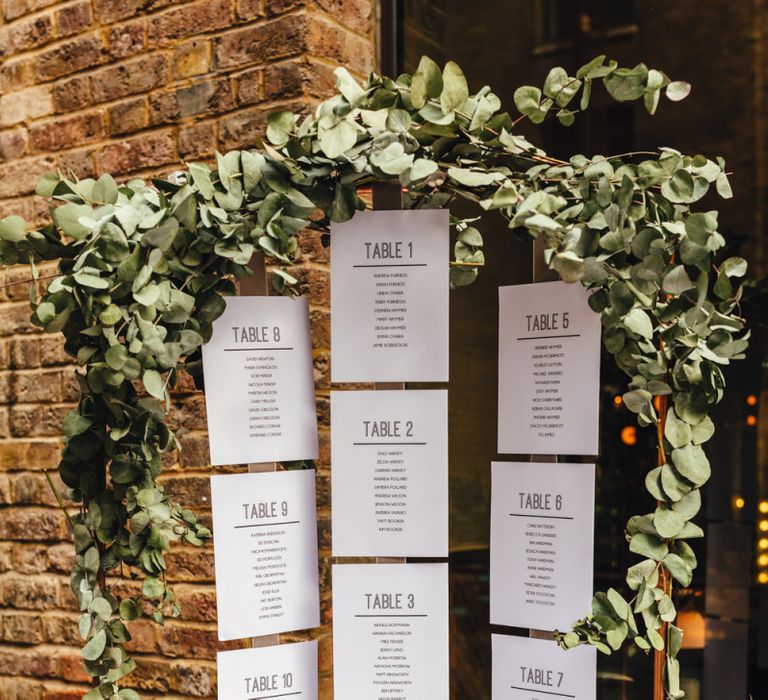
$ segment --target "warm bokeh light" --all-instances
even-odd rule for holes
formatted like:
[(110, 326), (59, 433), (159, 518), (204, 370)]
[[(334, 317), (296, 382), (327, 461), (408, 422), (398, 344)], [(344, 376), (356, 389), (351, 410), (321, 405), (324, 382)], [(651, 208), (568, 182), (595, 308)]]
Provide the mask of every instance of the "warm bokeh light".
[(653, 400), (653, 404), (658, 413), (662, 410), (662, 404), (664, 399), (663, 399), (661, 395), (656, 395)]
[(764, 567), (768, 566), (768, 554), (763, 554), (758, 557), (758, 564), (760, 567)]
[(758, 543), (758, 545), (759, 549), (763, 550), (764, 549), (768, 549), (768, 538), (761, 538)]
[(748, 395), (746, 401), (747, 405), (752, 406), (753, 406), (757, 405), (758, 401), (757, 396), (753, 395)]
[(743, 509), (745, 505), (745, 501), (744, 498), (739, 496), (734, 498), (734, 504), (737, 509)]
[(768, 520), (761, 520), (759, 523), (759, 527), (760, 531), (764, 532), (768, 532)]
[(747, 416), (746, 422), (748, 426), (755, 426), (757, 422), (757, 418), (753, 415), (748, 415), (750, 416)]
[(636, 445), (637, 441), (637, 430), (635, 426), (625, 426), (621, 431), (621, 440), (623, 444), (631, 446)]
[(759, 511), (762, 513), (768, 513), (768, 500), (762, 500), (759, 504)]
[(705, 639), (706, 623), (705, 619), (701, 613), (697, 611), (681, 611), (678, 615), (676, 625), (683, 629), (683, 639), (682, 648), (687, 649), (703, 649), (705, 645)]
[(759, 583), (763, 584), (768, 583), (768, 572), (761, 572), (758, 577), (758, 579)]
[(614, 396), (613, 400), (614, 406), (619, 407), (620, 407), (623, 403), (622, 397), (617, 395), (618, 396)]

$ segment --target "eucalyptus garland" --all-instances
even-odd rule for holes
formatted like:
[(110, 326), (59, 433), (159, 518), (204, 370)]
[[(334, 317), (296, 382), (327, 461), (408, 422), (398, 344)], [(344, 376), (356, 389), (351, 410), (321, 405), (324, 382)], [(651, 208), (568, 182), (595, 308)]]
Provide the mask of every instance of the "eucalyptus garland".
[[(65, 349), (77, 361), (80, 401), (62, 424), (65, 444), (59, 471), (76, 512), (69, 514), (77, 554), (71, 584), (79, 602), (85, 671), (95, 679), (86, 699), (134, 700), (139, 694), (120, 683), (136, 666), (123, 647), (130, 638), (127, 623), (146, 615), (158, 623), (180, 611), (165, 580), (167, 552), (179, 539), (202, 546), (211, 535), (192, 512), (171, 500), (158, 483), (164, 453), (179, 446), (167, 423), (171, 393), (184, 371), (201, 380), (201, 347), (255, 252), (262, 251), (276, 264), (272, 279), (277, 292), (292, 292), (290, 266), (300, 258), (296, 236), (303, 230), (327, 231), (331, 221), (346, 221), (366, 206), (357, 191), (371, 182), (399, 181), (409, 208), (448, 207), (458, 197), (500, 214), (518, 236), (544, 239), (548, 264), (567, 282), (578, 282), (593, 290), (589, 305), (602, 315), (605, 347), (630, 379), (624, 402), (642, 424), (658, 431), (659, 466), (648, 473), (646, 487), (657, 504), (650, 514), (632, 517), (625, 528), (630, 550), (641, 559), (626, 573), (631, 599), (614, 589), (595, 595), (591, 613), (557, 638), (565, 648), (587, 643), (608, 654), (626, 642), (665, 653), (667, 697), (681, 698), (677, 653), (681, 644), (670, 582), (688, 587), (697, 561), (687, 540), (704, 535), (693, 521), (710, 468), (702, 446), (715, 431), (707, 412), (724, 394), (723, 366), (742, 357), (748, 340), (738, 307), (746, 264), (741, 258), (717, 259), (724, 244), (716, 211), (692, 212), (691, 206), (714, 188), (721, 197), (732, 196), (723, 161), (663, 148), (653, 152), (556, 160), (515, 132), (520, 122), (556, 118), (567, 127), (589, 104), (592, 86), (597, 81), (618, 101), (642, 100), (652, 114), (663, 96), (682, 100), (691, 88), (643, 65), (625, 69), (601, 55), (570, 76), (562, 67), (551, 70), (542, 88), (524, 85), (515, 92), (516, 117), (506, 113), (489, 86), (471, 95), (461, 69), (451, 61), (442, 70), (425, 56), (414, 74), (391, 79), (373, 74), (361, 86), (343, 69), (336, 70), (338, 93), (303, 118), (285, 110), (269, 116), (266, 140), (253, 149), (218, 155), (216, 169), (196, 162), (167, 179), (130, 180), (119, 186), (108, 173), (95, 180), (54, 172), (42, 178), (36, 193), (51, 200), (50, 224), (33, 230), (17, 215), (0, 220), (0, 262), (8, 265), (58, 261), (58, 273), (39, 299), (32, 292), (33, 324), (64, 335)], [(456, 238), (450, 280), (454, 288), (473, 282), (484, 262), (483, 239), (473, 219), (452, 219)], [(137, 580), (133, 586), (115, 586), (123, 578)]]

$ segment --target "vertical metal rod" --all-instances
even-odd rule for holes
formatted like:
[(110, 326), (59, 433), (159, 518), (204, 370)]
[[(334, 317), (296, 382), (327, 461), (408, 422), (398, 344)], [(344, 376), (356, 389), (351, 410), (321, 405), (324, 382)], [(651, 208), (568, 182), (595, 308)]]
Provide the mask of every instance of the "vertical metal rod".
[[(374, 183), (372, 187), (373, 205), (374, 210), (398, 210), (402, 208), (402, 188), (398, 182), (392, 183)], [(404, 390), (406, 387), (405, 383), (399, 382), (380, 382), (374, 384), (374, 390)], [(407, 558), (397, 557), (376, 557), (376, 563), (405, 563)], [(386, 4), (382, 1), (382, 5)]]
[(380, 0), (379, 9), (379, 71), (384, 75), (394, 78), (398, 75), (399, 53), (399, 35), (398, 0)]
[[(252, 274), (240, 281), (238, 293), (244, 296), (268, 296), (268, 275), (264, 256), (262, 252), (257, 252), (253, 256), (249, 264)], [(280, 640), (280, 634), (273, 634), (252, 638), (251, 643), (253, 648), (267, 647), (279, 644)], [(247, 465), (249, 473), (273, 472), (277, 470), (277, 463), (273, 462), (253, 463)]]
[[(546, 242), (543, 238), (533, 240), (532, 253), (532, 282), (540, 282), (553, 281), (558, 279), (557, 274), (548, 268), (545, 262), (544, 253)], [(547, 630), (529, 629), (529, 637), (537, 639), (553, 640), (554, 636), (553, 631)], [(558, 463), (558, 455), (531, 455), (530, 462), (553, 463)]]

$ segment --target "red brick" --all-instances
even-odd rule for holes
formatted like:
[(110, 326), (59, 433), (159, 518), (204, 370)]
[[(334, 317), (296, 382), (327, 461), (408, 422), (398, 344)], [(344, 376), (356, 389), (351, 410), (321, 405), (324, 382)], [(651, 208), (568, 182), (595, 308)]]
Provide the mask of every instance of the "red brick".
[(307, 7), (307, 0), (267, 0), (266, 7), (268, 16), (274, 17), (287, 12), (298, 9)]
[(371, 25), (373, 10), (371, 0), (315, 0), (315, 4), (331, 16), (337, 22), (361, 34), (369, 34), (372, 29)]
[(128, 173), (143, 169), (167, 165), (177, 162), (175, 150), (175, 139), (172, 131), (167, 130), (138, 136), (105, 146), (97, 151), (97, 163), (99, 171), (120, 174)]
[(21, 16), (28, 12), (30, 10), (27, 0), (4, 0), (3, 5), (3, 14), (6, 20), (11, 20)]
[(124, 19), (133, 17), (149, 11), (157, 10), (172, 4), (179, 0), (94, 0), (94, 4), (98, 20), (103, 24), (109, 24)]
[(37, 78), (42, 81), (49, 80), (103, 64), (108, 60), (108, 55), (98, 34), (90, 34), (81, 36), (64, 42), (46, 50), (37, 57)]
[(305, 51), (307, 46), (307, 18), (302, 15), (288, 15), (263, 24), (230, 31), (215, 39), (215, 53), (217, 65), (222, 68), (246, 65), (255, 62), (260, 63), (296, 55)]
[(203, 74), (209, 72), (211, 65), (211, 43), (209, 40), (197, 39), (193, 39), (181, 45), (175, 50), (173, 60), (173, 71), (175, 79), (181, 79)]
[(157, 16), (153, 17), (148, 29), (148, 43), (150, 47), (156, 46), (161, 43), (187, 36), (200, 34), (228, 27), (233, 22), (231, 0), (198, 0), (197, 2), (186, 4), (181, 7), (168, 10)]
[(116, 26), (110, 30), (108, 41), (111, 56), (119, 59), (133, 56), (143, 51), (146, 47), (146, 22), (143, 18), (139, 20)]
[(217, 80), (197, 82), (188, 87), (179, 88), (174, 91), (152, 95), (150, 101), (151, 123), (155, 125), (202, 114), (214, 114), (231, 110), (233, 105), (233, 99), (231, 87), (227, 78)]
[(57, 11), (56, 14), (58, 33), (60, 37), (63, 37), (78, 33), (89, 27), (93, 20), (91, 4), (88, 0), (74, 5), (69, 5)]
[(236, 79), (237, 91), (237, 103), (240, 107), (256, 103), (263, 99), (262, 89), (263, 73), (263, 69), (260, 67), (250, 69), (238, 75)]
[(43, 123), (36, 123), (30, 130), (30, 142), (33, 151), (55, 151), (86, 143), (101, 138), (102, 134), (101, 114), (96, 113), (80, 114)]
[(236, 12), (238, 20), (252, 20), (257, 18), (263, 16), (264, 12), (261, 0), (237, 0), (236, 5)]
[(0, 606), (26, 610), (44, 610), (59, 607), (57, 580), (49, 575), (41, 576), (21, 576), (11, 574), (0, 577)]
[(86, 149), (69, 151), (60, 154), (59, 159), (59, 166), (62, 172), (72, 172), (78, 178), (94, 177), (97, 175), (94, 163), (95, 148)]
[(222, 118), (219, 124), (219, 146), (225, 151), (247, 146), (252, 146), (257, 140), (263, 136), (266, 125), (267, 114), (263, 108), (252, 108)]
[(373, 70), (374, 66), (373, 56), (370, 50), (370, 40), (353, 34), (333, 23), (316, 16), (310, 26), (308, 43), (310, 53), (314, 56), (318, 56), (332, 61), (359, 73), (366, 74)]
[(12, 125), (50, 114), (53, 108), (51, 89), (47, 86), (34, 86), (15, 92), (11, 92), (0, 97), (0, 125)]
[(50, 15), (42, 15), (34, 18), (10, 25), (7, 28), (9, 48), (15, 52), (19, 52), (41, 46), (50, 41), (53, 37), (53, 23)]
[(89, 105), (91, 101), (90, 84), (90, 80), (88, 76), (77, 76), (61, 80), (55, 83), (53, 90), (53, 99), (55, 111), (60, 113), (74, 111), (80, 109)]
[(166, 84), (168, 79), (168, 58), (163, 54), (156, 54), (151, 56), (139, 58), (128, 62), (102, 69), (91, 76), (91, 86), (94, 103), (98, 103), (108, 101), (135, 94), (142, 93)]
[[(28, 159), (9, 162), (3, 166), (3, 175), (0, 179), (0, 198), (7, 197), (13, 197), (34, 192), (35, 188), (40, 177), (44, 173), (55, 169), (55, 160), (49, 155)], [(0, 319), (0, 335), (4, 325), (2, 317)]]
[(182, 160), (194, 160), (212, 156), (216, 148), (215, 139), (214, 125), (209, 122), (180, 127), (178, 134), (178, 149), (179, 155)]
[(263, 83), (264, 99), (271, 100), (280, 100), (303, 96), (304, 92), (312, 81), (310, 77), (311, 73), (306, 62), (301, 60), (294, 60), (268, 65), (264, 70)]
[(17, 59), (9, 60), (0, 68), (0, 92), (7, 93), (32, 84), (35, 80), (37, 64), (37, 57), (22, 57)]
[(110, 107), (109, 112), (109, 133), (112, 135), (123, 134), (138, 131), (146, 127), (149, 123), (147, 101), (146, 97), (140, 97), (116, 104)]
[[(60, 541), (65, 534), (66, 530), (64, 524), (63, 515), (60, 510), (35, 508), (17, 508), (4, 509), (3, 517), (0, 521), (0, 537), (5, 540), (14, 541)], [(6, 445), (0, 445), (0, 458), (2, 457)]]
[(7, 129), (0, 132), (0, 160), (12, 160), (20, 158), (27, 154), (27, 130), (24, 128), (16, 128), (14, 129)]

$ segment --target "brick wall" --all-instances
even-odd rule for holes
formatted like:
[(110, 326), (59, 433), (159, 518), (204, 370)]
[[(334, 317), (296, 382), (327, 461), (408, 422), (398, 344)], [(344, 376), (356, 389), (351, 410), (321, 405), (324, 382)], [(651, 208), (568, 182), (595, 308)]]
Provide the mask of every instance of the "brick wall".
[[(268, 112), (278, 107), (305, 108), (333, 88), (332, 68), (340, 63), (362, 74), (373, 68), (373, 0), (65, 0), (0, 0), (0, 216), (16, 213), (34, 221), (46, 215), (45, 204), (32, 194), (41, 173), (58, 167), (84, 177), (100, 173), (148, 175), (173, 170), (181, 161), (210, 158), (215, 151), (248, 146), (263, 132)], [(5, 700), (75, 700), (88, 688), (81, 668), (74, 599), (67, 580), (72, 554), (63, 518), (46, 483), (43, 470), (54, 469), (58, 461), (60, 421), (76, 397), (69, 358), (62, 353), (60, 337), (39, 335), (29, 323), (26, 285), (6, 285), (29, 278), (29, 268), (0, 271), (0, 389), (0, 696)], [(146, 622), (134, 623), (132, 648), (139, 664), (133, 680), (148, 698), (216, 697), (216, 641), (212, 551), (179, 546), (169, 561), (171, 577), (183, 605), (182, 618), (161, 630)], [(322, 697), (330, 697), (330, 534), (328, 454), (328, 260), (316, 236), (303, 239), (302, 283), (311, 300), (322, 443), (318, 485), (324, 627), (319, 631)], [(202, 395), (191, 392), (177, 395), (173, 419), (184, 447), (167, 468), (165, 484), (177, 499), (204, 512), (209, 499), (204, 406)]]

